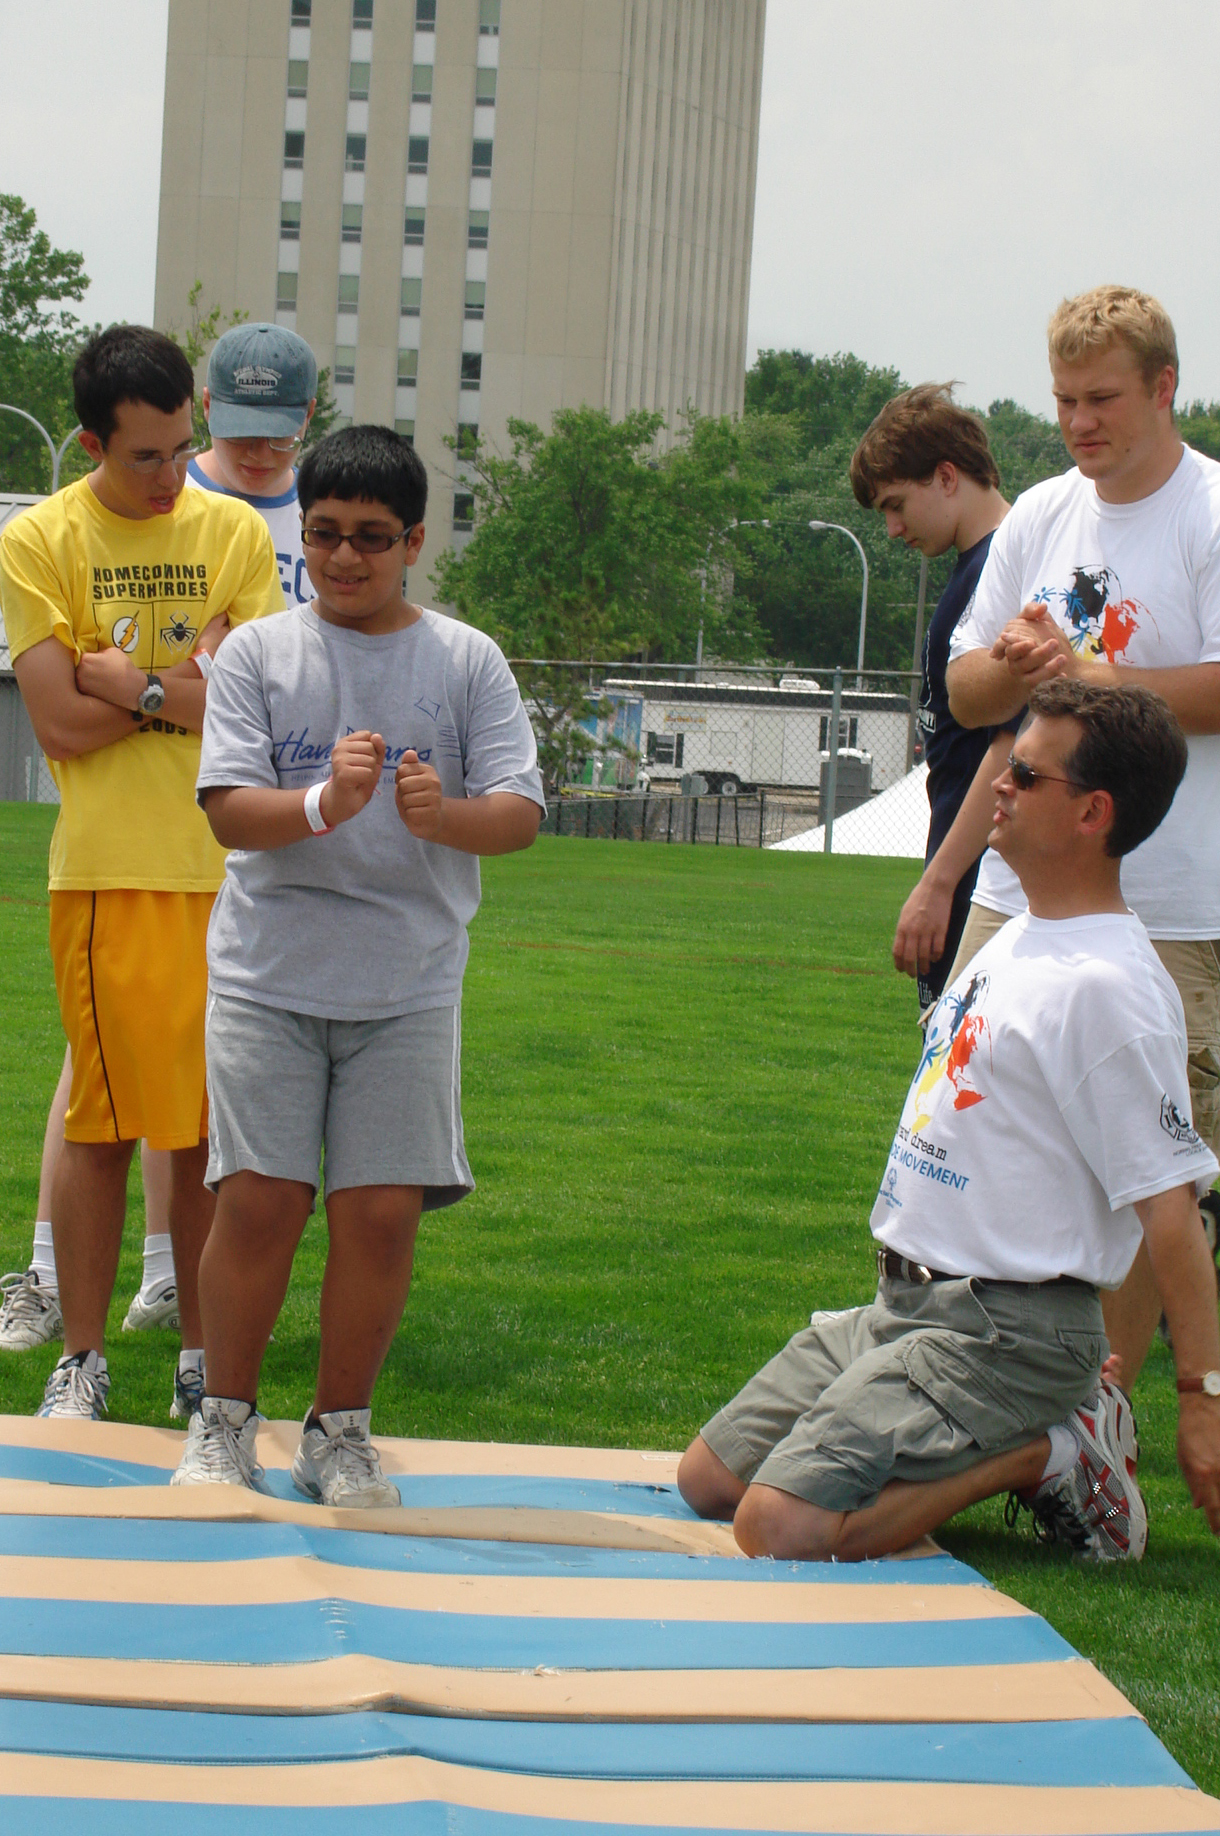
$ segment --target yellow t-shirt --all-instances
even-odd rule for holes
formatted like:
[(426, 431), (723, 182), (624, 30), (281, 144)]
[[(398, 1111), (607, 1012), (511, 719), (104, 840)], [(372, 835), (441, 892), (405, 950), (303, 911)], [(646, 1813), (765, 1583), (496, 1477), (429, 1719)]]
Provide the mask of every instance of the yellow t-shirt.
[[(144, 671), (161, 671), (188, 658), (204, 625), (223, 610), (235, 625), (284, 607), (273, 544), (266, 524), (249, 505), (236, 498), (184, 488), (171, 514), (145, 519), (122, 518), (103, 507), (86, 478), (11, 520), (0, 536), (0, 603), (13, 659), (53, 635), (79, 657), (117, 644)], [(63, 799), (50, 850), (51, 891), (123, 888), (207, 892), (220, 888), (225, 858), (194, 798), (201, 736), (154, 719), (113, 744), (50, 766)]]

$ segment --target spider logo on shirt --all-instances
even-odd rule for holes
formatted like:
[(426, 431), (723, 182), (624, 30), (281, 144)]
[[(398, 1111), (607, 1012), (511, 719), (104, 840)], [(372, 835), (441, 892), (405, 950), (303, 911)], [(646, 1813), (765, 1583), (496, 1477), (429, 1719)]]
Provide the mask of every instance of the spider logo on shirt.
[(186, 617), (177, 617), (171, 613), (169, 617), (169, 623), (161, 628), (159, 635), (162, 642), (171, 647), (179, 647), (192, 644), (197, 635), (197, 628), (187, 623)]

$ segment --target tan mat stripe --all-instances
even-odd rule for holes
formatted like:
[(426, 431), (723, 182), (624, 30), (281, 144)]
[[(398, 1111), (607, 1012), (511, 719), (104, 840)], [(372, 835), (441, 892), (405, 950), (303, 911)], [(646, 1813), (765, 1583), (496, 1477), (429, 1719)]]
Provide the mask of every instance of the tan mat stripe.
[(277, 1522), (414, 1537), (447, 1538), (704, 1555), (741, 1556), (729, 1527), (724, 1525), (529, 1508), (443, 1508), (339, 1509), (270, 1497), (230, 1486), (89, 1488), (0, 1479), (0, 1515), (41, 1515), (158, 1521)]
[(0, 1597), (142, 1603), (159, 1606), (192, 1605), (236, 1606), (340, 1599), (374, 1607), (498, 1616), (759, 1624), (920, 1623), (1033, 1616), (1026, 1607), (985, 1585), (863, 1584), (785, 1581), (781, 1586), (747, 1582), (566, 1576), (460, 1575), (384, 1571), (335, 1565), (307, 1556), (279, 1556), (227, 1562), (133, 1562), (124, 1560), (7, 1556), (0, 1571)]
[(833, 1836), (1041, 1836), (1149, 1836), (1220, 1828), (1220, 1802), (1185, 1787), (1055, 1788), (910, 1783), (878, 1784), (739, 1782), (602, 1781), (555, 1779), (478, 1770), (408, 1756), (312, 1765), (204, 1767), (56, 1758), (51, 1767), (43, 1755), (0, 1754), (0, 1793), (47, 1799), (49, 1784), (58, 1799), (91, 1798), (216, 1805), (347, 1806), (441, 1802), (531, 1816), (652, 1826), (796, 1832), (815, 1830)]
[(131, 1706), (292, 1715), (364, 1710), (511, 1719), (674, 1722), (959, 1723), (1135, 1718), (1130, 1703), (1086, 1661), (985, 1667), (933, 1667), (884, 1670), (785, 1670), (616, 1672), (572, 1671), (487, 1672), (406, 1664), (352, 1655), (304, 1664), (247, 1666), (108, 1659), (6, 1657), (0, 1676), (0, 1696)]

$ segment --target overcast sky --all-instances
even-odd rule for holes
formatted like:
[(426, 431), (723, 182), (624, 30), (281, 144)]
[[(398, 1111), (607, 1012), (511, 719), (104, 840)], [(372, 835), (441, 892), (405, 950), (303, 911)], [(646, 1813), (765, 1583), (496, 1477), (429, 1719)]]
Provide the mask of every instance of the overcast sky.
[[(1106, 279), (1142, 285), (1161, 297), (1178, 326), (1184, 397), (1220, 398), (1220, 277), (1214, 89), (1220, 62), (1220, 6), (1191, 0), (769, 0), (750, 310), (750, 357), (761, 346), (853, 351), (875, 364), (894, 364), (908, 380), (960, 378), (965, 399), (983, 406), (1005, 394), (1046, 412), (1045, 321), (1059, 297)], [(0, 112), (0, 190), (22, 194), (57, 245), (81, 249), (94, 283), (82, 310), (91, 320), (152, 316), (167, 0), (0, 0), (4, 108)]]

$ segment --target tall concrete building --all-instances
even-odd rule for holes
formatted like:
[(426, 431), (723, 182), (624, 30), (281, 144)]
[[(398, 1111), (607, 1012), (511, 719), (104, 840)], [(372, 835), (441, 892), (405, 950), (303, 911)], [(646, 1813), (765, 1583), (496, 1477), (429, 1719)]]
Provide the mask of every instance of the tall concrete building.
[(342, 415), (390, 423), (412, 435), (433, 479), (427, 542), (417, 573), (471, 528), (472, 500), (459, 453), (470, 429), (503, 448), (509, 416), (548, 424), (556, 407), (592, 403), (620, 416), (634, 407), (661, 410), (672, 428), (688, 403), (710, 415), (741, 410), (765, 0), (170, 0), (155, 322), (183, 326), (191, 285), (202, 280), (202, 301), (295, 327), (331, 369)]

